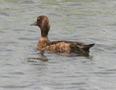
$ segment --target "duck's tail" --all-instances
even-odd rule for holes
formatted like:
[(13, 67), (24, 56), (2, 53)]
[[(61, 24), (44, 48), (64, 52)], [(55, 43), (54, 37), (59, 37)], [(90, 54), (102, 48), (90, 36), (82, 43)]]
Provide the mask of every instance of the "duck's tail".
[(95, 45), (94, 42), (93, 44), (85, 45), (83, 46), (83, 50), (87, 52), (89, 52), (89, 49)]

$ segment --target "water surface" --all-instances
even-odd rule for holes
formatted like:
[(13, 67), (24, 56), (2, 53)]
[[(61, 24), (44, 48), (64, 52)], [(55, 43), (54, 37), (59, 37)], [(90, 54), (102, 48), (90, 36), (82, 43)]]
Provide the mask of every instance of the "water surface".
[[(116, 4), (116, 0), (57, 0), (0, 0), (0, 90), (116, 90), (116, 64), (115, 66), (116, 60)], [(39, 15), (46, 15), (50, 18), (51, 28), (49, 35), (50, 40), (70, 40), (81, 41), (87, 43), (95, 43), (96, 45), (91, 49), (90, 58), (80, 56), (76, 57), (72, 57), (62, 56), (54, 54), (50, 54), (46, 53), (44, 59), (49, 61), (44, 61), (40, 60), (40, 56), (36, 50), (36, 46), (41, 33), (37, 27), (31, 27), (30, 24), (34, 22)]]

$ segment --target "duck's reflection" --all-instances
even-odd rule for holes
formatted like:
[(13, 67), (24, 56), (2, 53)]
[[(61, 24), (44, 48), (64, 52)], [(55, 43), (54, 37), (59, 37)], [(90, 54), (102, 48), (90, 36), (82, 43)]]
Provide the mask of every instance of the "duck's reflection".
[(37, 60), (44, 61), (44, 62), (48, 61), (47, 55), (46, 57), (43, 53), (37, 53), (39, 54), (35, 57), (31, 57), (27, 59), (31, 62)]

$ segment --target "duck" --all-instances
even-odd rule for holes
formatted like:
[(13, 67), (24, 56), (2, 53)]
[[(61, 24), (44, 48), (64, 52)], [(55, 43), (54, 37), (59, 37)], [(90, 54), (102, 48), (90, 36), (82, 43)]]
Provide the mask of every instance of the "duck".
[(44, 15), (40, 15), (42, 16), (38, 16), (36, 22), (30, 25), (38, 26), (40, 29), (41, 35), (38, 42), (37, 47), (37, 51), (38, 49), (41, 53), (42, 54), (47, 51), (48, 52), (60, 54), (60, 53), (65, 54), (70, 54), (75, 53), (73, 54), (78, 55), (89, 56), (90, 48), (94, 46), (95, 45), (94, 43), (90, 44), (85, 44), (81, 42), (73, 41), (62, 40), (54, 41), (50, 41), (48, 37), (48, 34), (50, 30), (50, 25), (48, 17)]

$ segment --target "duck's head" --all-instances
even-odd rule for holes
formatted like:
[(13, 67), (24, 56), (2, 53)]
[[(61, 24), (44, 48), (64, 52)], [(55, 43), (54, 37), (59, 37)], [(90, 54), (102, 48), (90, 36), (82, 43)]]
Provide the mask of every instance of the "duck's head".
[(48, 34), (50, 28), (49, 21), (48, 17), (43, 15), (37, 17), (37, 21), (33, 24), (31, 25), (38, 26), (39, 27), (41, 31), (41, 35), (44, 37), (46, 37)]

